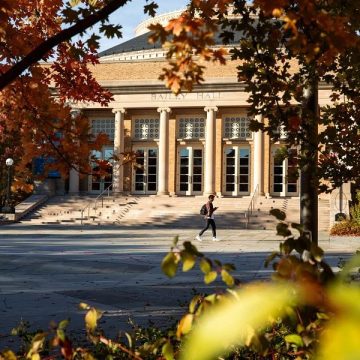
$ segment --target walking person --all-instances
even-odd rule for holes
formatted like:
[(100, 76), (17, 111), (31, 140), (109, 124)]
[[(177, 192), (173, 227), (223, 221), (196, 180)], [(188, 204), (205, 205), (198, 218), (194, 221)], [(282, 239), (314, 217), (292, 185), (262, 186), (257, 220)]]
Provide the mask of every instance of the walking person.
[(204, 219), (205, 217), (206, 224), (205, 226), (196, 237), (196, 240), (201, 241), (203, 241), (201, 237), (206, 230), (211, 226), (213, 238), (212, 240), (215, 241), (219, 241), (216, 236), (216, 225), (214, 219), (214, 212), (219, 208), (213, 206), (213, 202), (215, 198), (215, 196), (213, 195), (209, 195), (208, 200), (208, 201), (201, 209), (200, 214), (205, 215)]

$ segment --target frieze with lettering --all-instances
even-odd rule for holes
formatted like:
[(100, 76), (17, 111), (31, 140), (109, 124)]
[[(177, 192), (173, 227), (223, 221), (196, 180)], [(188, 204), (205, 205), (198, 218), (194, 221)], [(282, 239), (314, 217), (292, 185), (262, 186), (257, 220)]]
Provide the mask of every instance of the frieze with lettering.
[(222, 97), (220, 92), (203, 92), (201, 93), (182, 93), (178, 95), (175, 95), (171, 93), (157, 94), (151, 94), (151, 101), (186, 101), (184, 100), (191, 101), (201, 101), (218, 100)]

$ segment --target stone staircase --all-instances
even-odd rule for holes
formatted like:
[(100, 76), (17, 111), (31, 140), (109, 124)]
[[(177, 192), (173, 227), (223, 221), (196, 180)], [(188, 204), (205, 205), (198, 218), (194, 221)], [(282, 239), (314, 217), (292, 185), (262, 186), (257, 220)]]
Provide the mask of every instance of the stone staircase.
[[(22, 221), (34, 224), (66, 224), (81, 225), (81, 210), (90, 204), (83, 213), (83, 226), (102, 225), (112, 225), (124, 227), (151, 227), (175, 229), (187, 229), (201, 228), (203, 224), (203, 218), (199, 213), (201, 206), (208, 201), (206, 197), (197, 196), (193, 197), (133, 196), (116, 196), (104, 197), (103, 202), (99, 200), (95, 207), (96, 196), (57, 196), (52, 198), (44, 205), (25, 217)], [(268, 213), (272, 208), (279, 208), (287, 213), (287, 220), (293, 222), (299, 222), (299, 198), (275, 198), (269, 199), (259, 196), (254, 210), (248, 222), (245, 215), (252, 197), (234, 198), (230, 197), (216, 198), (213, 205), (219, 207), (215, 215), (217, 226), (222, 229), (246, 229), (271, 230), (276, 228), (277, 220)], [(320, 231), (327, 231), (329, 227), (329, 202), (325, 200), (319, 200), (319, 209)]]
[[(96, 196), (73, 196), (68, 195), (64, 196), (56, 196), (51, 198), (43, 205), (25, 217), (21, 222), (28, 222), (32, 224), (45, 224), (49, 225), (64, 224), (72, 224), (77, 225), (82, 223), (85, 225), (116, 224), (119, 219), (136, 203), (136, 197), (131, 197), (105, 196), (102, 201), (100, 198), (95, 204)], [(81, 213), (84, 208), (83, 217)]]
[[(203, 226), (203, 218), (199, 213), (201, 206), (207, 202), (207, 197), (197, 196), (195, 197), (139, 197), (136, 205), (131, 208), (124, 216), (119, 219), (119, 223), (123, 226), (147, 226), (167, 228), (198, 228)], [(217, 224), (220, 228), (245, 228), (245, 218), (244, 214), (250, 202), (250, 197), (242, 198), (216, 198), (213, 205), (219, 208), (215, 215)]]

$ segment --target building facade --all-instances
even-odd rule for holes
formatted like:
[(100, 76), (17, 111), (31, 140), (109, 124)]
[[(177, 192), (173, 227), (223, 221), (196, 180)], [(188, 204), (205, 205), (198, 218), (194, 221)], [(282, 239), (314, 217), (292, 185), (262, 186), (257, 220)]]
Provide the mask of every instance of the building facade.
[[(100, 63), (91, 70), (101, 85), (113, 92), (114, 100), (106, 109), (95, 103), (74, 105), (88, 116), (93, 134), (106, 133), (111, 141), (96, 154), (98, 158), (107, 159), (117, 154), (121, 161), (113, 163), (112, 173), (103, 178), (92, 176), (81, 179), (74, 169), (70, 174), (69, 192), (74, 193), (82, 192), (99, 193), (112, 184), (113, 192), (148, 195), (175, 195), (184, 196), (216, 194), (220, 196), (248, 196), (256, 191), (267, 196), (299, 196), (299, 178), (290, 175), (296, 164), (288, 159), (281, 161), (275, 156), (277, 149), (285, 143), (286, 138), (282, 138), (277, 142), (272, 142), (269, 137), (261, 132), (254, 133), (249, 130), (248, 95), (237, 79), (237, 62), (229, 61), (227, 65), (206, 64), (205, 81), (203, 85), (195, 87), (193, 92), (176, 96), (167, 90), (158, 77), (165, 64), (164, 51), (157, 45), (147, 44), (148, 34), (144, 33), (144, 23), (138, 26), (139, 36), (102, 53)], [(139, 166), (129, 164), (121, 165), (123, 152), (135, 152)], [(326, 87), (319, 87), (320, 106), (328, 103), (330, 92)], [(162, 21), (170, 19), (167, 14), (153, 21)], [(267, 123), (265, 117), (256, 119)], [(170, 16), (178, 15), (175, 11)]]

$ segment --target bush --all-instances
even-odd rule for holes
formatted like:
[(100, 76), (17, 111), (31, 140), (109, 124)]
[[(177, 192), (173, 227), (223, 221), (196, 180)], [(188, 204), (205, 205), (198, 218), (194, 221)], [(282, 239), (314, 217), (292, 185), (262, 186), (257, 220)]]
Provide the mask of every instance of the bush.
[(360, 236), (360, 223), (359, 223), (354, 220), (343, 220), (343, 221), (336, 223), (331, 229), (330, 233), (331, 235), (340, 236)]
[(360, 227), (360, 191), (358, 190), (356, 194), (356, 203), (350, 208), (350, 212), (352, 220)]

